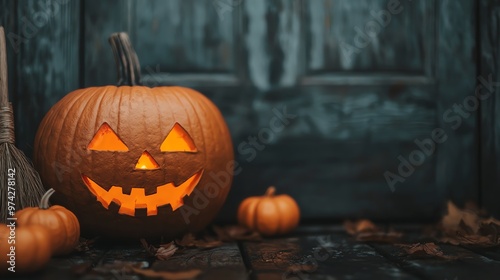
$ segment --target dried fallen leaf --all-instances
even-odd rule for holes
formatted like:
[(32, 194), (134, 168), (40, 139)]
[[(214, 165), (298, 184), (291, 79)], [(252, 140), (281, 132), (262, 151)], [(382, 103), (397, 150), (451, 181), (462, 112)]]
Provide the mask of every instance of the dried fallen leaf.
[(364, 219), (359, 220), (354, 222), (350, 221), (345, 221), (344, 226), (346, 230), (349, 234), (353, 235), (357, 234), (361, 232), (373, 232), (378, 231), (378, 228), (370, 220)]
[(413, 257), (419, 258), (426, 257), (434, 257), (444, 259), (456, 259), (459, 257), (445, 255), (439, 246), (432, 242), (428, 243), (418, 243), (409, 245), (403, 244), (397, 245), (403, 248), (407, 254)]
[(348, 221), (344, 222), (344, 227), (348, 234), (352, 235), (356, 240), (361, 241), (371, 242), (386, 243), (393, 243), (398, 242), (402, 235), (402, 234), (393, 230), (389, 230), (387, 231), (379, 229), (374, 223), (369, 220), (364, 219), (356, 221)]
[(419, 243), (411, 245), (406, 250), (408, 254), (416, 254), (423, 253), (427, 255), (444, 256), (444, 254), (440, 248), (435, 244), (435, 243), (432, 242), (428, 243)]
[(166, 260), (173, 256), (175, 252), (176, 252), (178, 248), (174, 243), (175, 242), (171, 242), (169, 243), (160, 245), (160, 246), (157, 250), (155, 256), (160, 260)]
[(245, 227), (237, 225), (233, 225), (231, 226), (227, 226), (223, 227), (213, 226), (213, 230), (219, 239), (224, 242), (239, 241), (254, 241), (263, 240), (259, 233), (251, 230)]
[(71, 271), (74, 275), (78, 276), (82, 276), (92, 269), (92, 263), (90, 262), (86, 262), (82, 263), (76, 264), (71, 267)]
[(145, 261), (139, 262), (135, 262), (121, 261), (115, 260), (114, 262), (108, 263), (100, 264), (93, 268), (92, 271), (102, 274), (122, 275), (127, 273), (132, 268), (144, 268), (149, 266), (149, 263)]
[(464, 209), (460, 209), (451, 202), (448, 202), (447, 207), (448, 212), (442, 219), (440, 223), (441, 235), (440, 241), (456, 245), (468, 245), (485, 247), (500, 246), (500, 221), (493, 218), (483, 218), (484, 214), (474, 206)]
[(75, 248), (75, 251), (78, 252), (82, 252), (89, 251), (92, 246), (99, 237), (96, 237), (92, 239), (86, 239), (82, 237), (81, 237), (78, 244)]
[(142, 238), (141, 237), (140, 241), (143, 247), (150, 256), (155, 256), (157, 251), (157, 248), (152, 245), (148, 244), (146, 240)]
[(135, 273), (146, 277), (157, 278), (172, 280), (178, 280), (191, 279), (195, 278), (199, 275), (201, 274), (201, 270), (193, 269), (195, 270), (181, 271), (176, 272), (162, 271), (158, 271), (150, 269), (142, 269), (133, 267), (129, 268)]
[(176, 252), (178, 248), (177, 247), (173, 241), (165, 244), (161, 244), (160, 247), (157, 248), (152, 245), (148, 244), (146, 240), (144, 239), (140, 239), (140, 241), (142, 245), (148, 254), (155, 257), (160, 260), (166, 260), (173, 256), (175, 252)]
[(444, 230), (451, 232), (462, 230), (469, 230), (473, 233), (477, 233), (479, 229), (479, 223), (480, 221), (478, 216), (477, 211), (468, 209), (462, 210), (457, 207), (449, 200), (447, 207), (448, 212), (441, 221), (441, 224)]
[(223, 244), (223, 242), (219, 240), (216, 240), (207, 236), (205, 239), (196, 239), (194, 235), (191, 233), (189, 233), (185, 235), (180, 239), (176, 239), (175, 242), (178, 246), (192, 248), (205, 248), (205, 249), (217, 247)]
[(371, 242), (384, 243), (394, 243), (398, 242), (401, 238), (402, 237), (402, 233), (393, 231), (389, 231), (387, 232), (362, 232), (356, 235), (356, 240), (361, 241)]
[(288, 267), (287, 270), (288, 271), (296, 273), (300, 272), (304, 272), (308, 273), (309, 272), (313, 272), (317, 270), (318, 269), (318, 265), (306, 264), (295, 264)]
[(181, 239), (176, 239), (175, 242), (178, 246), (187, 247), (194, 247), (195, 243), (195, 238), (193, 234), (191, 233), (187, 233), (189, 234), (185, 234)]

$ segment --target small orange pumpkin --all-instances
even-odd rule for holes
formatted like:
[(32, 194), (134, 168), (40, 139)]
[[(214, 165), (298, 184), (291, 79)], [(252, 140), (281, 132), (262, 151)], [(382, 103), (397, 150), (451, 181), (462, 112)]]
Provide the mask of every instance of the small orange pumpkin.
[(51, 195), (55, 192), (54, 189), (49, 189), (40, 200), (39, 207), (28, 207), (16, 212), (17, 222), (19, 226), (23, 227), (29, 225), (40, 225), (50, 229), (52, 248), (54, 255), (62, 255), (70, 253), (75, 247), (78, 244), (80, 235), (80, 227), (79, 222), (75, 215), (72, 212), (61, 206), (55, 205), (49, 208), (48, 202)]
[(285, 234), (291, 231), (298, 225), (300, 218), (300, 210), (295, 200), (288, 195), (284, 194), (274, 196), (276, 189), (272, 186), (267, 189), (267, 190), (264, 196), (258, 196), (246, 198), (240, 205), (238, 211), (238, 220), (240, 224), (258, 232), (264, 235), (276, 235)]
[[(30, 273), (38, 270), (42, 268), (47, 264), (51, 257), (52, 252), (51, 243), (52, 238), (48, 229), (40, 225), (30, 225), (22, 227), (17, 227), (13, 230), (5, 224), (0, 224), (0, 274), (10, 273), (8, 269), (11, 267), (10, 260), (15, 261), (14, 273), (12, 275), (16, 273)], [(16, 247), (13, 251), (15, 255), (12, 254), (11, 247)]]

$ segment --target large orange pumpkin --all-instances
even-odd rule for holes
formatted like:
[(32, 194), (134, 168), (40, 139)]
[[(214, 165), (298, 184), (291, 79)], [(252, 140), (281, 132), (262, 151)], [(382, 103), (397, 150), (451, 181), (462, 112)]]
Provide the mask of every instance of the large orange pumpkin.
[(69, 94), (52, 107), (40, 124), (35, 141), (34, 161), (44, 184), (55, 189), (54, 202), (66, 207), (77, 216), (84, 232), (115, 237), (174, 237), (189, 231), (198, 231), (209, 223), (223, 204), (230, 188), (233, 172), (233, 147), (228, 129), (220, 112), (212, 102), (200, 93), (190, 88), (174, 86), (148, 87), (139, 85), (140, 73), (138, 60), (125, 33), (113, 34), (110, 40), (119, 66), (120, 80), (119, 86), (95, 87), (77, 90)]

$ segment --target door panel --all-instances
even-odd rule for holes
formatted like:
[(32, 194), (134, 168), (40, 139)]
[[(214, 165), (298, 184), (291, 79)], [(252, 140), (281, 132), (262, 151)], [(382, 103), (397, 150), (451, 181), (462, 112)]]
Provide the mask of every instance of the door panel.
[[(432, 60), (433, 53), (429, 52), (434, 44), (434, 3), (430, 1), (401, 1), (399, 5), (393, 4), (386, 0), (369, 1), (363, 0), (348, 1), (336, 0), (321, 0), (319, 1), (304, 1), (304, 11), (306, 43), (306, 68), (308, 73), (329, 71), (344, 72), (357, 72), (364, 71), (371, 72), (402, 71), (417, 74), (424, 74), (429, 67)], [(377, 36), (370, 37), (373, 33)]]
[[(463, 202), (466, 198), (477, 199), (476, 119), (474, 110), (456, 130), (443, 115), (456, 103), (461, 104), (465, 98), (474, 92), (475, 78), (474, 1), (388, 1), (292, 0), (140, 1), (84, 1), (84, 85), (114, 84), (116, 79), (112, 55), (106, 39), (111, 32), (128, 31), (142, 64), (145, 83), (151, 85), (179, 84), (197, 88), (217, 104), (229, 125), (235, 146), (235, 154), (242, 171), (235, 178), (232, 190), (220, 219), (233, 220), (237, 205), (245, 196), (262, 194), (267, 186), (275, 184), (279, 192), (289, 193), (298, 200), (305, 220), (327, 219), (360, 216), (382, 219), (422, 219), (436, 217), (448, 197)], [(431, 138), (434, 129), (443, 129), (448, 139), (422, 158), (412, 157), (423, 153), (415, 142)], [(397, 171), (403, 161), (413, 161), (411, 176)], [(396, 184), (387, 183), (387, 171), (401, 178)], [(379, 14), (390, 15), (390, 20), (377, 27)], [(359, 35), (358, 27), (367, 32), (377, 30), (373, 36)], [(275, 127), (278, 118), (283, 126)]]

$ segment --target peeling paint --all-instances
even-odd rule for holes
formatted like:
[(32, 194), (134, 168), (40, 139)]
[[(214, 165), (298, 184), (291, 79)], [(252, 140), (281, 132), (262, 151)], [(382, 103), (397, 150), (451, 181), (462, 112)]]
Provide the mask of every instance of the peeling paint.
[(262, 90), (267, 90), (270, 86), (268, 78), (269, 76), (269, 58), (267, 52), (267, 44), (266, 35), (267, 31), (266, 22), (266, 0), (254, 0), (252, 1), (245, 1), (244, 7), (248, 17), (249, 26), (248, 27), (248, 32), (245, 36), (245, 42), (248, 55), (248, 64), (250, 78), (255, 86)]

